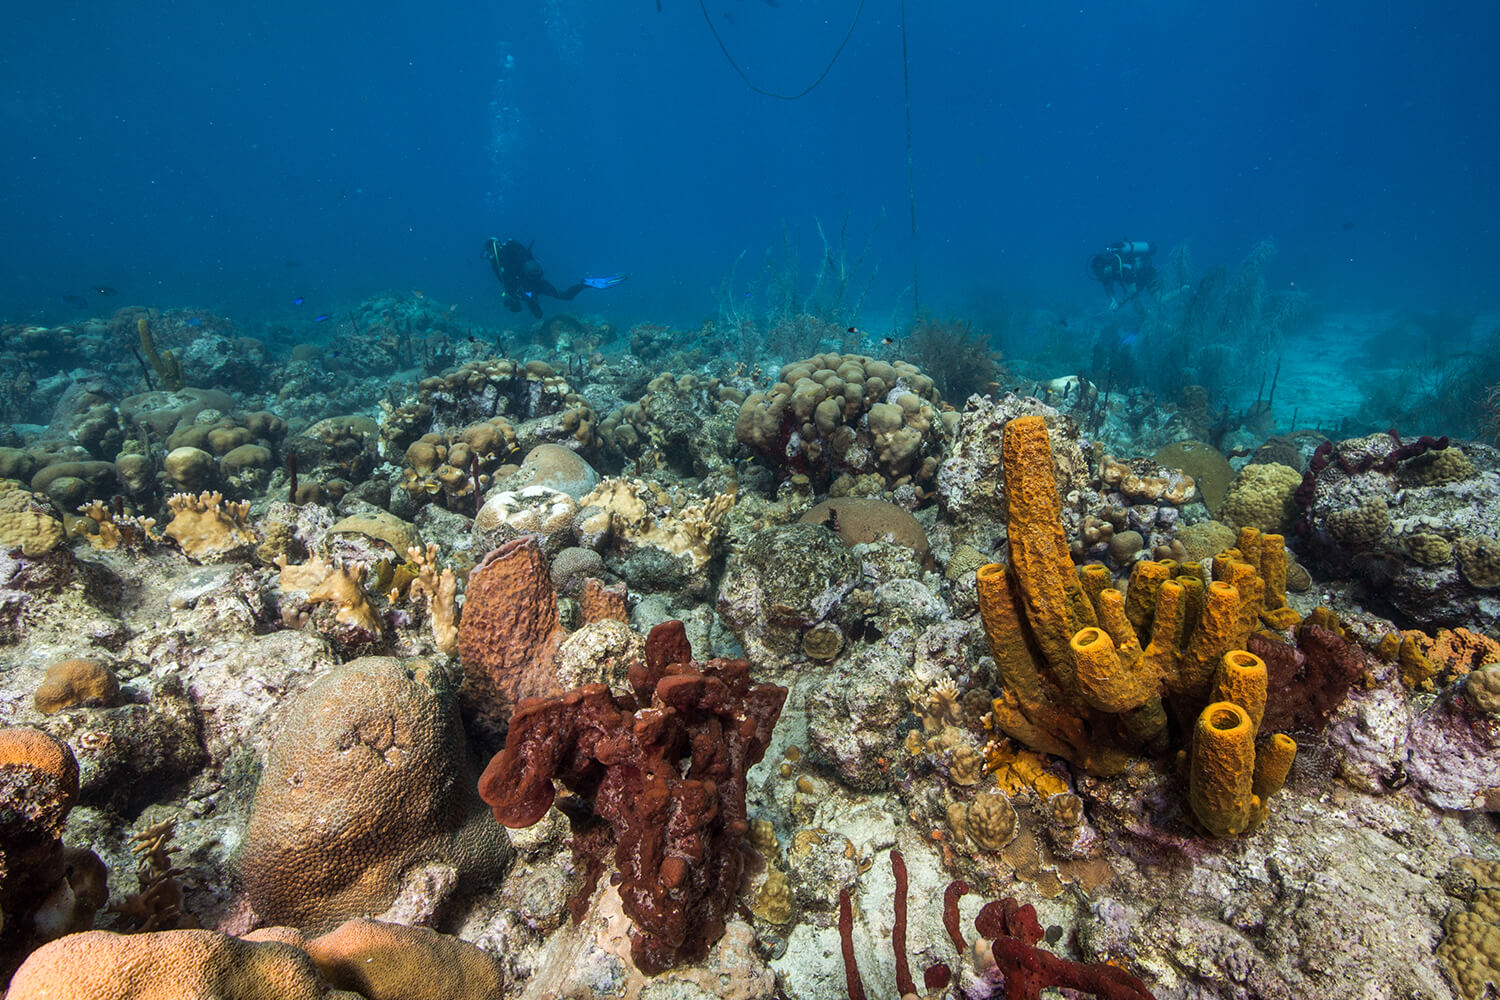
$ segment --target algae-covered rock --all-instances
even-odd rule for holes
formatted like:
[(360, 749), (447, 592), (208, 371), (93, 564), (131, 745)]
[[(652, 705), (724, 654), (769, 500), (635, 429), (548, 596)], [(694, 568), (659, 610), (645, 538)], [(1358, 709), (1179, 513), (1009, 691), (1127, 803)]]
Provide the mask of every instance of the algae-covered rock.
[(1370, 596), (1392, 610), (1394, 620), (1403, 627), (1467, 627), (1488, 630), (1500, 629), (1500, 451), (1478, 443), (1465, 443), (1462, 460), (1443, 457), (1454, 448), (1426, 441), (1406, 446), (1388, 432), (1339, 442), (1323, 466), (1315, 463), (1306, 515), (1305, 546), (1320, 576), (1351, 578), (1369, 589)]
[(1192, 477), (1203, 501), (1211, 513), (1218, 514), (1219, 507), (1236, 475), (1227, 458), (1210, 444), (1195, 440), (1182, 440), (1159, 449), (1152, 457), (1160, 464), (1183, 471)]
[(860, 579), (859, 560), (843, 546), (837, 535), (821, 525), (795, 524), (762, 531), (728, 561), (717, 598), (717, 611), (754, 661), (769, 663), (798, 653), (803, 632), (828, 618)]

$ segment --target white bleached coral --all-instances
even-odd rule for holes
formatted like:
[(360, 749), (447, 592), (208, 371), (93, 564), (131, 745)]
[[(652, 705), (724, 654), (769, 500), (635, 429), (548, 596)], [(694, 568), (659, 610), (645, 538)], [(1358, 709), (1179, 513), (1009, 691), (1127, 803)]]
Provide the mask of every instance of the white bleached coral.
[(597, 549), (607, 544), (656, 548), (684, 561), (696, 572), (712, 558), (722, 521), (736, 499), (734, 492), (720, 493), (696, 503), (684, 503), (656, 485), (640, 480), (611, 478), (603, 481), (578, 503), (582, 513), (577, 525), (582, 543), (587, 547)]

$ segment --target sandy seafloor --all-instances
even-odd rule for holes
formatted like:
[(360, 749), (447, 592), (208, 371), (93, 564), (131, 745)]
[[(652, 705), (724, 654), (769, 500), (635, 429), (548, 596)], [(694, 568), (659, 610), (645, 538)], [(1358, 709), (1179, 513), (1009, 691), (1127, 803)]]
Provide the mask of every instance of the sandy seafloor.
[[(779, 368), (533, 345), (525, 355), (551, 367), (498, 369), (477, 349), (458, 350), (459, 378), (419, 387), (420, 371), (365, 378), (394, 386), (386, 398), (348, 386), (317, 396), (317, 371), (267, 362), (251, 375), (305, 388), (279, 394), (220, 383), (232, 406), (179, 393), (125, 405), (131, 362), (67, 376), (73, 386), (97, 379), (93, 399), (58, 391), (50, 420), (33, 419), (8, 443), (7, 554), (0, 555), (0, 724), (44, 731), (78, 759), (81, 786), (70, 812), (0, 805), (0, 893), (8, 968), (47, 937), (37, 920), (123, 930), (144, 913), (238, 937), (279, 921), (315, 936), (359, 915), (453, 934), (483, 950), (496, 997), (831, 998), (847, 996), (837, 917), (840, 889), (853, 897), (852, 940), (869, 997), (896, 997), (891, 850), (902, 852), (911, 878), (907, 947), (915, 973), (942, 961), (957, 979), (927, 996), (1008, 996), (980, 956), (956, 953), (943, 924), (943, 889), (958, 878), (973, 888), (960, 904), (967, 941), (980, 904), (1009, 896), (1035, 907), (1048, 952), (1129, 970), (1158, 998), (1482, 998), (1500, 981), (1500, 850), (1500, 708), (1482, 668), (1500, 660), (1500, 579), (1485, 576), (1500, 545), (1500, 452), (1477, 440), (1400, 454), (1386, 433), (1351, 435), (1295, 498), (1322, 436), (1366, 399), (1344, 360), (1359, 317), (1336, 316), (1308, 335), (1278, 375), (1277, 415), (1299, 423), (1262, 462), (1271, 428), (1238, 428), (1220, 441), (1242, 502), (1216, 501), (1220, 519), (1285, 534), (1292, 551), (1286, 602), (1302, 615), (1331, 608), (1361, 666), (1318, 726), (1296, 731), (1300, 754), (1257, 830), (1211, 837), (1189, 806), (1182, 725), (1174, 722), (1169, 747), (1104, 778), (1006, 739), (986, 713), (1000, 683), (978, 611), (974, 570), (1007, 554), (999, 442), (1008, 419), (1041, 415), (1051, 436), (1065, 536), (1080, 562), (1102, 561), (1118, 581), (1153, 550), (1182, 560), (1212, 511), (1152, 454), (1208, 428), (1175, 402), (1116, 393), (1099, 424), (1087, 396), (1003, 378), (994, 395), (947, 405), (906, 372), (832, 418), (854, 442), (829, 476), (834, 432), (757, 447), (752, 412)], [(650, 978), (634, 967), (609, 839), (590, 890), (561, 810), (526, 829), (503, 830), (473, 794), (478, 772), (503, 743), (492, 683), (475, 685), (481, 645), (544, 690), (624, 681), (653, 625), (682, 619), (696, 659), (747, 657), (752, 681), (785, 685), (787, 703), (743, 789), (750, 828), (724, 932), (707, 953)], [(466, 618), (471, 569), (502, 541), (532, 535), (546, 574), (488, 598), (496, 608), (535, 607), (537, 588), (559, 595), (560, 626), (516, 655), (514, 636), (542, 634), (503, 610)], [(55, 864), (57, 840), (103, 861), (111, 906), (81, 917), (81, 885), (26, 885), (23, 866)], [(172, 819), (177, 912), (143, 902), (131, 834)], [(442, 631), (440, 577), (391, 601), (394, 566), (421, 569), (401, 548), (420, 539), (457, 576), (458, 638)], [(89, 658), (119, 681), (44, 714), (37, 697), (55, 663)], [(470, 472), (413, 449), (427, 432), (444, 454), (497, 413), (506, 429), (473, 437), (487, 512), (476, 529)], [(240, 464), (199, 434), (200, 453), (169, 463), (167, 438), (198, 423), (265, 450)], [(15, 803), (56, 793), (34, 755), (6, 749), (0, 770)], [(626, 585), (626, 622), (584, 622), (584, 579)], [(250, 502), (243, 513), (200, 500), (193, 529), (162, 537), (176, 490)], [(51, 492), (33, 485), (46, 464), (78, 459), (104, 465)], [(871, 424), (895, 418), (916, 458), (898, 469)], [(894, 513), (836, 515), (848, 496), (889, 502)], [(194, 388), (192, 331), (149, 317), (173, 332)], [(981, 796), (1002, 830), (964, 828)], [(1108, 482), (1106, 452), (1148, 483)], [(183, 412), (132, 448), (150, 413)], [(1097, 537), (1110, 518), (1115, 536), (1139, 529), (1135, 549)], [(835, 516), (798, 520), (832, 490)], [(78, 990), (79, 997), (212, 995)], [(307, 493), (290, 504), (289, 453)], [(1394, 653), (1404, 631), (1427, 667)], [(77, 500), (103, 500), (104, 513), (80, 520)], [(881, 377), (863, 360), (840, 384)]]

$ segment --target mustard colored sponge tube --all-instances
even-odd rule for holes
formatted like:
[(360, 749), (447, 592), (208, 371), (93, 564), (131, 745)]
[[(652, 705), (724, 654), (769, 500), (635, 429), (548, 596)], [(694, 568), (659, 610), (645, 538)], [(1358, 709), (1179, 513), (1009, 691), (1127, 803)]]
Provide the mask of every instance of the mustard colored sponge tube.
[(1284, 734), (1276, 734), (1261, 746), (1257, 756), (1252, 788), (1253, 794), (1259, 799), (1263, 811), (1269, 798), (1281, 790), (1289, 773), (1297, 751), (1297, 745), (1292, 738)]
[(1096, 605), (1099, 624), (1112, 638), (1123, 662), (1131, 665), (1141, 655), (1141, 644), (1127, 616), (1125, 596), (1118, 589), (1108, 588), (1100, 592)]
[(1119, 656), (1112, 638), (1102, 628), (1090, 627), (1077, 632), (1070, 644), (1079, 691), (1085, 702), (1101, 711), (1116, 713), (1135, 707), (1140, 701), (1133, 702), (1126, 670)]
[(1301, 622), (1301, 616), (1286, 603), (1287, 554), (1283, 535), (1267, 534), (1262, 536), (1261, 574), (1265, 581), (1265, 593), (1263, 617), (1269, 624), (1278, 629), (1287, 629), (1295, 627)]
[(1250, 718), (1253, 732), (1258, 732), (1266, 708), (1268, 678), (1266, 665), (1261, 658), (1245, 650), (1231, 650), (1222, 657), (1216, 676), (1210, 700), (1215, 702), (1224, 701), (1232, 702), (1244, 709)]
[(1170, 579), (1174, 566), (1171, 562), (1143, 560), (1134, 563), (1128, 585), (1125, 606), (1125, 613), (1135, 630), (1140, 642), (1145, 643), (1152, 637), (1152, 624), (1161, 586)]
[(1097, 563), (1091, 563), (1078, 567), (1077, 571), (1078, 577), (1085, 594), (1097, 613), (1100, 593), (1107, 589), (1115, 587), (1113, 575), (1107, 566)]
[(1202, 711), (1195, 726), (1189, 768), (1189, 800), (1195, 816), (1215, 836), (1230, 836), (1244, 832), (1255, 819), (1259, 803), (1253, 792), (1255, 765), (1255, 731), (1245, 710), (1232, 702), (1214, 702)]
[(1002, 682), (1017, 695), (1023, 704), (1036, 705), (1050, 702), (1050, 696), (1039, 674), (1039, 668), (1026, 641), (1025, 627), (1021, 619), (1006, 568), (994, 563), (981, 566), (975, 576), (981, 620)]
[(1069, 643), (1078, 630), (1098, 624), (1095, 613), (1076, 574), (1061, 521), (1061, 506), (1054, 475), (1050, 442), (1044, 420), (1037, 415), (1010, 419), (1003, 431), (1002, 448), (1006, 480), (1010, 565), (1020, 603), (1044, 659), (1055, 669), (1066, 688), (1072, 684)]
[(1243, 647), (1249, 632), (1243, 621), (1241, 595), (1236, 587), (1223, 581), (1214, 581), (1207, 586), (1201, 610), (1182, 657), (1173, 693), (1193, 698), (1206, 696), (1221, 657), (1231, 649)]

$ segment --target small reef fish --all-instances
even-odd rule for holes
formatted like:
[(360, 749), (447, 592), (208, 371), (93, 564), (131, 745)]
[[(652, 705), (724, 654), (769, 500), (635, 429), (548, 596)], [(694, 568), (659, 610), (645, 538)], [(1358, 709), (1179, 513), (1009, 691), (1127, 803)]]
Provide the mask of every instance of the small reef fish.
[(113, 296), (117, 294), (117, 290), (112, 287), (104, 285), (96, 285), (92, 287), (96, 293), (102, 296)]
[(1119, 337), (1118, 346), (1122, 348), (1132, 346), (1140, 341), (1140, 335), (1138, 331), (1131, 331), (1123, 334)]
[(192, 317), (186, 321), (186, 325), (190, 327), (201, 327), (203, 324), (203, 320), (199, 317)]
[(312, 321), (315, 323), (321, 323), (331, 319), (331, 314), (323, 313), (314, 317)]
[(419, 299), (425, 299), (425, 294), (421, 290), (417, 289), (412, 289), (412, 293), (415, 298)]
[(292, 301), (293, 306), (301, 306), (304, 302), (304, 298), (301, 296), (296, 296)]

